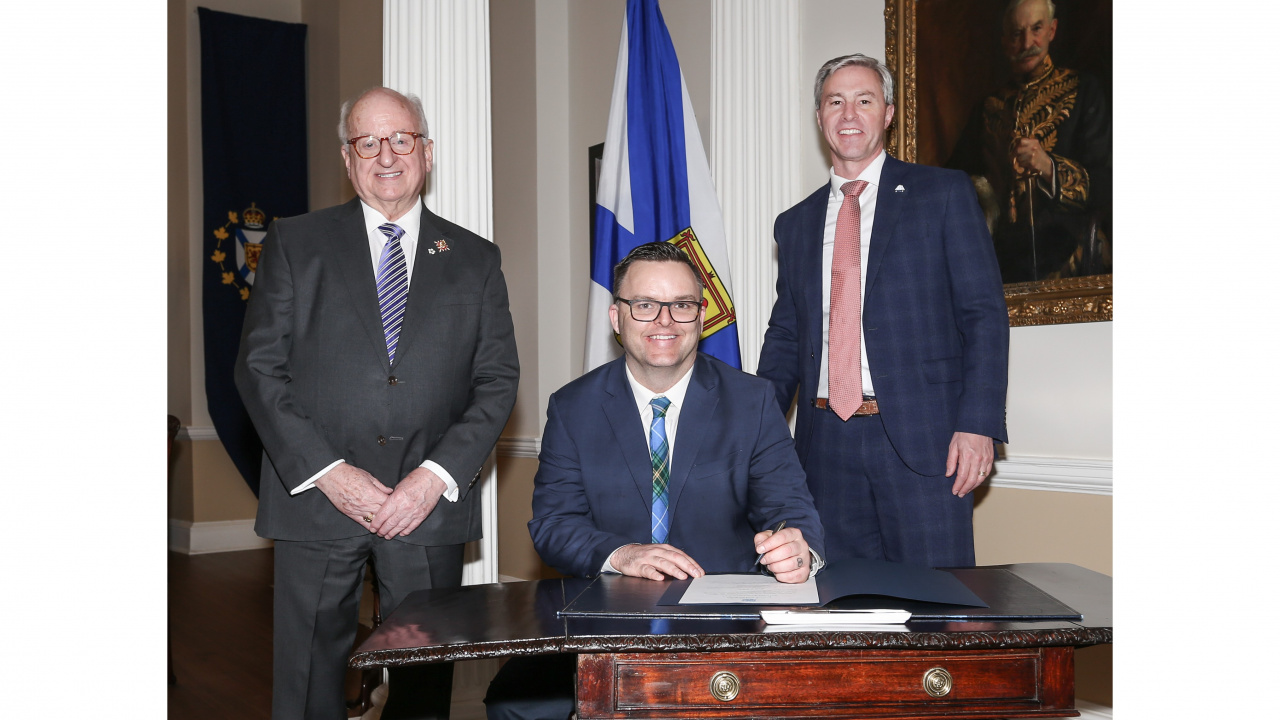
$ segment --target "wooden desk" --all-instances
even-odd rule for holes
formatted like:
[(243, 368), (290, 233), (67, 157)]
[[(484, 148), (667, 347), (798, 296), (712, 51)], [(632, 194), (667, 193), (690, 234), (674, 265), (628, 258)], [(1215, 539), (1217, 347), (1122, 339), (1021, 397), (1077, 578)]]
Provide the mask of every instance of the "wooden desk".
[[(1083, 613), (1083, 622), (910, 622), (904, 631), (768, 632), (760, 620), (559, 618), (556, 614), (591, 581), (572, 579), (485, 585), (412, 593), (357, 650), (350, 663), (355, 668), (564, 652), (578, 653), (578, 718), (705, 718), (816, 717), (841, 718), (993, 718), (1074, 716), (1074, 648), (1112, 642), (1110, 577), (1067, 564), (1034, 563), (1001, 566)], [(665, 584), (635, 578), (601, 577), (626, 592), (661, 594)]]

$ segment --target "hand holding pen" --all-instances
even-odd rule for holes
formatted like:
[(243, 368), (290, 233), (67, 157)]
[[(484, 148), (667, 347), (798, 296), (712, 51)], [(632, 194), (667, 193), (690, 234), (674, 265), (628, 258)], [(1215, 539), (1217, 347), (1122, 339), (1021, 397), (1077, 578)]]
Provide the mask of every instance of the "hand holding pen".
[(757, 533), (754, 538), (756, 549), (759, 554), (757, 565), (771, 573), (779, 582), (796, 583), (803, 582), (808, 579), (811, 556), (808, 545), (799, 529), (787, 528), (785, 520), (778, 523), (773, 530)]

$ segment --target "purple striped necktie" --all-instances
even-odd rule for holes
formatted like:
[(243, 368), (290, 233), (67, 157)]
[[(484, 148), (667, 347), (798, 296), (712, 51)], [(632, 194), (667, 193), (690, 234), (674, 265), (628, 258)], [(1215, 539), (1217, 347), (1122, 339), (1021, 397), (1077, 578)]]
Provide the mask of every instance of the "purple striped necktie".
[(377, 227), (388, 239), (383, 249), (377, 270), (376, 279), (379, 304), (387, 347), (389, 362), (394, 362), (407, 299), (408, 283), (407, 265), (401, 242), (405, 230), (392, 223), (386, 223)]

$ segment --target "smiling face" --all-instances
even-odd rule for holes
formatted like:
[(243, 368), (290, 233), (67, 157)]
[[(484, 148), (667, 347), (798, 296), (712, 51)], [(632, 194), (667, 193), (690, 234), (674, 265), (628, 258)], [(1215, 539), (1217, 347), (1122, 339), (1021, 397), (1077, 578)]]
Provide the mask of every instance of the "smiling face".
[(894, 106), (885, 104), (879, 76), (873, 69), (856, 65), (849, 65), (836, 71), (824, 82), (816, 118), (830, 150), (833, 168), (838, 176), (850, 179), (856, 178), (882, 151), (884, 135), (893, 118)]
[(1057, 19), (1050, 19), (1048, 7), (1043, 0), (1029, 0), (1015, 7), (1005, 18), (1004, 25), (1003, 48), (1015, 75), (1026, 76), (1033, 73), (1047, 55), (1049, 45), (1056, 35)]
[[(413, 152), (408, 155), (395, 155), (387, 142), (381, 142), (378, 157), (367, 159), (360, 158), (349, 145), (344, 145), (341, 150), (351, 183), (360, 199), (380, 212), (390, 221), (397, 220), (413, 207), (423, 187), (426, 175), (431, 170), (433, 143), (425, 138), (418, 138)], [(348, 121), (348, 139), (361, 136), (387, 137), (398, 131), (422, 132), (417, 126), (414, 112), (396, 97), (375, 89), (360, 99), (352, 107)]]
[[(626, 303), (615, 302), (610, 307), (609, 314), (614, 331), (620, 335), (628, 367), (639, 382), (654, 393), (665, 392), (693, 366), (705, 316), (705, 308), (700, 309), (697, 321), (677, 324), (672, 319), (668, 308), (663, 308), (654, 322), (640, 322), (633, 319)], [(629, 269), (618, 291), (618, 297), (630, 300), (650, 300), (664, 302), (683, 300), (701, 304), (702, 296), (697, 279), (691, 269), (684, 263), (671, 261), (636, 261)]]

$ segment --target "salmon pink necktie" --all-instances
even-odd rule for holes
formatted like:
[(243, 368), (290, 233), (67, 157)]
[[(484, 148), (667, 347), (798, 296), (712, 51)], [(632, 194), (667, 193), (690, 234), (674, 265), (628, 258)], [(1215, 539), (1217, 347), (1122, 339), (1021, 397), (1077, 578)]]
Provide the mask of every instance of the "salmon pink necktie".
[(867, 181), (857, 180), (845, 183), (841, 188), (845, 196), (837, 217), (831, 272), (831, 286), (828, 361), (829, 404), (839, 417), (846, 422), (863, 403), (861, 355), (861, 252), (859, 196), (868, 185)]

